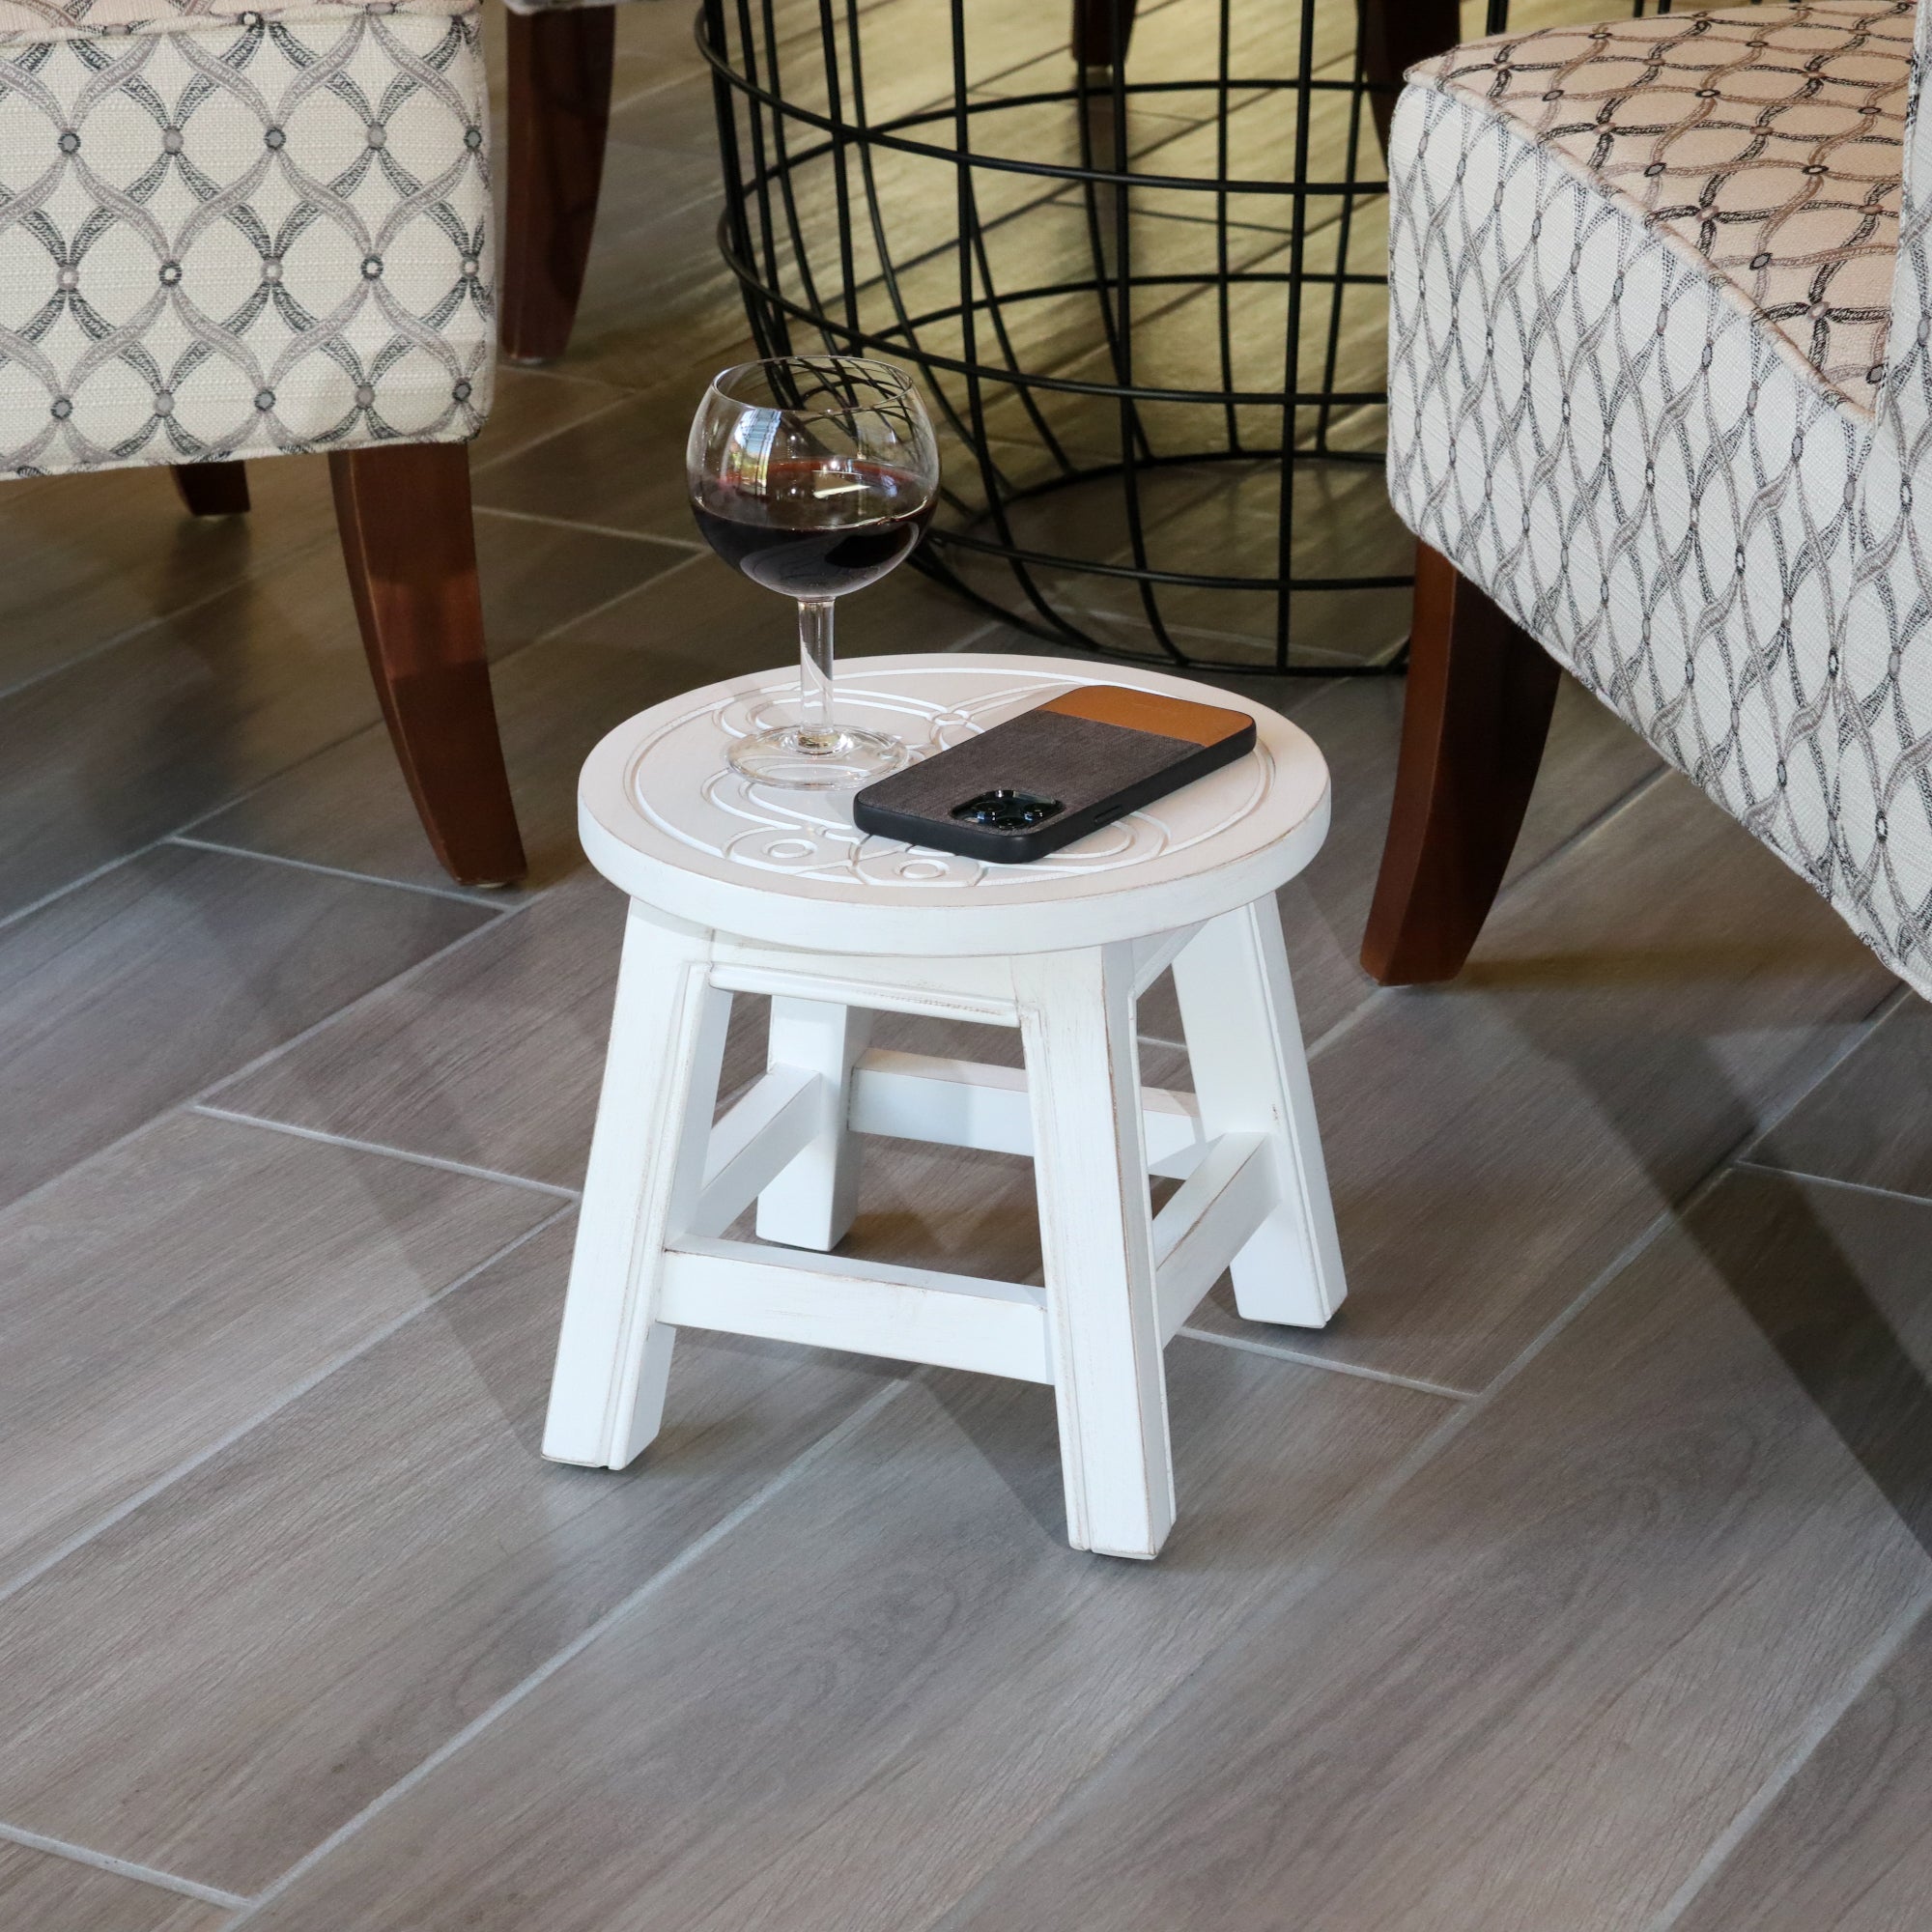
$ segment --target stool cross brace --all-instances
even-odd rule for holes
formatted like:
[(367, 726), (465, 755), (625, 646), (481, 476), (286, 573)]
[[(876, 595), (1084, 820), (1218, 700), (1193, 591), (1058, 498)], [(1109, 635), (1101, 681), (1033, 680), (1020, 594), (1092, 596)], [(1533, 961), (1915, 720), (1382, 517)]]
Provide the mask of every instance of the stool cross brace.
[[(633, 904), (544, 1447), (555, 1459), (624, 1467), (658, 1433), (674, 1329), (689, 1326), (1023, 1378), (1057, 1389), (1070, 1539), (1076, 1547), (1151, 1557), (1174, 1519), (1161, 1349), (1231, 1266), (1238, 1308), (1248, 1319), (1321, 1326), (1345, 1290), (1276, 907), (1271, 897), (1193, 927), (1076, 952), (980, 958), (899, 959), (794, 952), (697, 930)], [(1001, 1151), (1036, 1161), (1045, 1286), (834, 1256), (855, 1211), (859, 1137), (870, 1135)], [(1028, 1070), (868, 1047), (874, 1009), (1017, 1026)], [(1173, 968), (1197, 1093), (1141, 1087), (1133, 1016), (1140, 992)], [(713, 1122), (730, 996), (740, 990), (773, 997), (770, 1065)], [(1150, 1208), (1148, 1175), (1180, 1181), (1157, 1214)], [(724, 1236), (755, 1202), (759, 1242)]]

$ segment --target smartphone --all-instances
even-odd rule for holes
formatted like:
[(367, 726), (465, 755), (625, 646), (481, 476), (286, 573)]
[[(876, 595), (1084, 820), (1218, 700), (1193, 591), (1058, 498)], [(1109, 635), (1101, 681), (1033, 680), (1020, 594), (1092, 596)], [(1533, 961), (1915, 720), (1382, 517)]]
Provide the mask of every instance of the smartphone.
[(1256, 741), (1255, 721), (1243, 712), (1116, 685), (1080, 687), (861, 789), (854, 797), (854, 820), (859, 830), (996, 863), (1025, 863), (1043, 857), (1249, 753)]

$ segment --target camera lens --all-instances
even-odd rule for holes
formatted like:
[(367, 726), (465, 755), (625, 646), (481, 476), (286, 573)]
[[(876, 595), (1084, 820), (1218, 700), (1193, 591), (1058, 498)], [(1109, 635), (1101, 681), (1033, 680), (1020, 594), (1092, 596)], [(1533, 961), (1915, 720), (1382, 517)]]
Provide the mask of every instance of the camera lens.
[(1024, 830), (1040, 823), (1063, 810), (1062, 802), (1009, 788), (996, 788), (982, 793), (952, 809), (951, 815), (953, 819), (1003, 831)]

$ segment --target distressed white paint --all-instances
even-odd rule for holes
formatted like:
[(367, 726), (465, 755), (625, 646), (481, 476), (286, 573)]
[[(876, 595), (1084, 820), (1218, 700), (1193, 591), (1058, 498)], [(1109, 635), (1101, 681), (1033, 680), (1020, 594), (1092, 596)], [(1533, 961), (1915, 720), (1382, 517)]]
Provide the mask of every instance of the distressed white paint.
[[(853, 1075), (850, 1124), (855, 1132), (1032, 1156), (1035, 1147), (1026, 1073), (1008, 1066), (872, 1048), (860, 1059)], [(1206, 1149), (1194, 1095), (1146, 1087), (1142, 1089), (1143, 1127), (1151, 1174), (1181, 1179), (1198, 1164)]]
[[(1241, 1313), (1272, 1321), (1322, 1322), (1344, 1293), (1340, 1259), (1273, 890), (1313, 856), (1326, 824), (1326, 771), (1305, 736), (1256, 706), (1262, 748), (1223, 783), (1205, 780), (1051, 867), (929, 867), (908, 847), (870, 851), (824, 794), (773, 807), (722, 778), (724, 732), (757, 717), (766, 683), (742, 679), (659, 707), (613, 732), (586, 765), (580, 796), (587, 851), (634, 898), (544, 1446), (554, 1458), (622, 1467), (656, 1435), (675, 1327), (702, 1327), (1051, 1382), (1059, 1409), (1069, 1539), (1078, 1547), (1142, 1558), (1156, 1553), (1175, 1518), (1161, 1349), (1231, 1262)], [(830, 1256), (855, 1210), (859, 1137), (871, 1132), (1034, 1156), (1045, 1289)], [(1035, 659), (869, 660), (865, 698), (942, 743), (1067, 685)], [(1007, 1023), (1020, 1029), (1027, 1070), (867, 1049), (872, 1009)], [(1139, 993), (1173, 966), (1199, 1098), (1141, 1087), (1135, 1023)], [(731, 992), (774, 996), (769, 1068), (715, 1126), (711, 1122)], [(754, 1197), (763, 1245), (719, 1238)], [(1183, 1179), (1157, 1218), (1150, 1213), (1150, 1171)], [(1198, 698), (1196, 687), (1134, 672), (1118, 680)]]
[(844, 1237), (855, 1215), (859, 1174), (859, 1146), (847, 1125), (852, 1069), (868, 1037), (872, 1013), (863, 1007), (781, 997), (771, 1005), (769, 1059), (771, 1069), (809, 1072), (817, 1078), (823, 1110), (819, 1129), (759, 1194), (755, 1231), (761, 1239), (799, 1248), (827, 1252)]
[(1237, 1309), (1248, 1320), (1320, 1327), (1327, 1322), (1347, 1293), (1343, 1264), (1277, 904), (1272, 895), (1208, 922), (1175, 962), (1174, 976), (1204, 1129), (1209, 1137), (1235, 1132), (1267, 1135), (1278, 1164), (1278, 1202), (1274, 1211), (1235, 1258), (1232, 1272)]
[(1075, 1547), (1144, 1558), (1155, 1555), (1173, 1523), (1175, 1503), (1161, 1349), (1154, 1305), (1154, 1266), (1141, 1111), (1131, 949), (1120, 943), (1074, 952), (1025, 956), (1013, 962), (1034, 1121), (1036, 1175), (1069, 1542)]
[(1043, 1383), (1053, 1381), (1040, 1289), (884, 1263), (862, 1263), (743, 1242), (692, 1240), (666, 1257), (661, 1317), (670, 1323), (807, 1344), (882, 1357), (996, 1374)]
[[(776, 946), (865, 954), (890, 952), (940, 961), (1072, 948), (1171, 932), (1267, 893), (1299, 871), (1320, 848), (1329, 819), (1328, 774), (1317, 747), (1297, 726), (1261, 703), (1219, 691), (1212, 700), (1255, 718), (1258, 745), (1251, 754), (1030, 866), (985, 864), (856, 832), (849, 794), (759, 787), (728, 769), (727, 745), (796, 693), (796, 669), (724, 681), (677, 696), (620, 724), (589, 755), (580, 784), (580, 834), (592, 863), (625, 892), (704, 927)], [(927, 654), (866, 659), (840, 668), (838, 705), (854, 723), (895, 732), (922, 757), (1078, 685), (1112, 683), (1201, 702), (1201, 686), (1152, 670), (1013, 656)]]
[(545, 1454), (557, 1460), (623, 1468), (658, 1433), (673, 1336), (657, 1321), (656, 1304), (668, 1229), (689, 1221), (699, 1188), (728, 1015), (728, 998), (708, 982), (708, 936), (658, 919), (634, 901), (627, 921), (609, 1050), (589, 1160), (543, 1445)]

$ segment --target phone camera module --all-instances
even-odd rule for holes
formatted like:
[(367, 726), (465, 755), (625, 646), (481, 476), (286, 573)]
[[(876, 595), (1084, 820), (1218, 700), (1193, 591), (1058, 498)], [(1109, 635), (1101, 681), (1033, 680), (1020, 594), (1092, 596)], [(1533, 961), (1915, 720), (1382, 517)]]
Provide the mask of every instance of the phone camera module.
[(952, 809), (950, 815), (955, 820), (975, 824), (1001, 831), (1021, 831), (1037, 825), (1057, 814), (1064, 809), (1061, 801), (1008, 788), (996, 788), (982, 793)]

